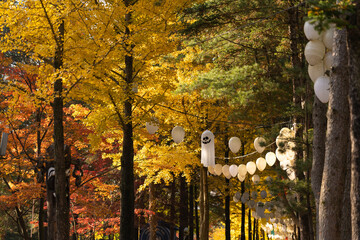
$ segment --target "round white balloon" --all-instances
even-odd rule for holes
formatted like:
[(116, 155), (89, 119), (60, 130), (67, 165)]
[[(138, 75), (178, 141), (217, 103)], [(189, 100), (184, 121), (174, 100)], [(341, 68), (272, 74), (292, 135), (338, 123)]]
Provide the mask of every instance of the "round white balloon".
[(247, 169), (245, 165), (244, 164), (240, 164), (238, 168), (238, 173), (243, 176), (246, 176), (247, 172)]
[(273, 166), (274, 165), (276, 161), (276, 157), (275, 153), (271, 152), (268, 152), (265, 156), (266, 162), (269, 166)]
[(231, 137), (228, 144), (230, 149), (233, 153), (237, 153), (240, 150), (241, 146), (241, 142), (240, 138), (236, 137)]
[(223, 173), (225, 177), (229, 175), (230, 175), (229, 169), (229, 165), (224, 165), (222, 168), (222, 173)]
[(185, 131), (181, 126), (177, 126), (173, 128), (171, 132), (172, 137), (175, 143), (179, 143), (182, 142), (185, 136)]
[(254, 183), (254, 184), (258, 184), (260, 182), (260, 178), (259, 175), (253, 175), (252, 180)]
[(245, 179), (246, 175), (241, 175), (239, 172), (237, 176), (238, 178), (242, 183)]
[(261, 153), (265, 150), (265, 146), (266, 142), (264, 138), (260, 137), (257, 137), (254, 141), (254, 148), (255, 148), (257, 152)]
[(229, 171), (232, 177), (236, 177), (238, 173), (238, 166), (234, 164), (229, 167)]
[(304, 25), (304, 31), (305, 35), (308, 40), (316, 40), (321, 38), (321, 33), (315, 29), (316, 22), (315, 24), (310, 22), (311, 21), (306, 21)]
[(327, 103), (329, 100), (330, 92), (329, 94), (330, 86), (330, 78), (326, 76), (321, 76), (323, 77), (320, 77), (315, 81), (314, 88), (315, 93), (319, 100), (323, 103)]
[(316, 65), (321, 63), (324, 57), (325, 53), (325, 47), (323, 43), (321, 41), (317, 40), (312, 40), (314, 41), (310, 41), (306, 44), (304, 53), (307, 61), (310, 65)]
[(208, 168), (208, 172), (212, 174), (215, 174), (214, 167), (215, 166), (209, 166)]
[(324, 65), (325, 70), (330, 70), (333, 65), (334, 55), (333, 57), (332, 51), (330, 51), (326, 53), (324, 59), (323, 63)]
[(256, 164), (254, 162), (250, 161), (246, 164), (246, 166), (247, 172), (251, 175), (253, 175), (256, 171)]
[(325, 72), (324, 65), (323, 61), (318, 64), (313, 66), (312, 65), (308, 65), (308, 73), (310, 78), (314, 83), (316, 80), (316, 79), (324, 75)]
[(262, 157), (261, 157), (257, 159), (256, 162), (257, 168), (260, 170), (258, 171), (263, 171), (266, 167), (266, 160)]
[(146, 128), (149, 134), (155, 134), (155, 133), (159, 128), (159, 126), (157, 122), (155, 121), (149, 121), (151, 122), (146, 122)]
[(323, 35), (323, 39), (322, 39), (325, 46), (330, 50), (332, 50), (332, 48), (334, 40), (334, 34), (335, 28), (333, 27), (331, 27), (325, 31)]
[(252, 199), (256, 199), (257, 197), (258, 196), (256, 191), (252, 191), (251, 193), (251, 197)]
[(214, 171), (217, 176), (218, 174), (218, 176), (222, 174), (222, 165), (220, 164), (216, 164), (214, 167)]
[(277, 148), (275, 152), (277, 159), (281, 162), (286, 161), (287, 159), (286, 155), (283, 149)]
[(260, 195), (264, 200), (267, 196), (267, 194), (266, 190), (262, 190), (260, 193)]

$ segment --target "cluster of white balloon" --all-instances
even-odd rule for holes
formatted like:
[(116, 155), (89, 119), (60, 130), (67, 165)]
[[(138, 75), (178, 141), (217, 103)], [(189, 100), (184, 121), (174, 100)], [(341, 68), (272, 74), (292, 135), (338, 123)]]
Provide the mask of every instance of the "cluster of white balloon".
[[(274, 240), (287, 239), (292, 239), (292, 235), (294, 232), (294, 224), (292, 220), (290, 219), (277, 219), (273, 221), (271, 222), (273, 223), (267, 223), (263, 225), (262, 224), (262, 229), (267, 233), (270, 238)], [(269, 219), (272, 220), (274, 219)]]
[(308, 20), (304, 25), (304, 31), (306, 38), (310, 41), (306, 44), (304, 53), (306, 59), (309, 64), (308, 68), (308, 72), (311, 79), (314, 83), (314, 90), (316, 95), (322, 103), (327, 103), (329, 100), (330, 78), (324, 73), (328, 70), (330, 70), (333, 64), (333, 56), (332, 52), (333, 38), (335, 28), (333, 25), (327, 30), (322, 32), (318, 32), (315, 28), (316, 23), (312, 23)]

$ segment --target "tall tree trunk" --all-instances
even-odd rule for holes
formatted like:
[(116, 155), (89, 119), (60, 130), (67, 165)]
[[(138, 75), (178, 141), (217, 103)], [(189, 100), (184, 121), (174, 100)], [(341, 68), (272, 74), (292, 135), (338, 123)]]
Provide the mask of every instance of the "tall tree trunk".
[(202, 166), (200, 168), (201, 173), (200, 176), (200, 240), (208, 240), (209, 238), (209, 204), (208, 187), (207, 172), (207, 168)]
[(346, 161), (348, 152), (349, 136), (349, 108), (347, 96), (348, 94), (348, 73), (346, 65), (343, 64), (347, 62), (346, 50), (346, 34), (345, 30), (336, 30), (334, 35), (335, 43), (333, 50), (334, 58), (333, 70), (331, 75), (330, 88), (330, 97), (328, 111), (328, 119), (324, 168), (320, 195), (319, 216), (319, 239), (323, 239), (330, 240), (341, 239), (341, 208), (343, 196), (346, 172)]
[[(230, 180), (225, 177), (225, 182), (226, 186), (225, 191), (225, 240), (230, 240), (231, 233), (230, 218), (230, 193), (229, 186)], [(229, 153), (229, 148), (227, 148), (225, 152), (226, 165), (228, 163)], [(225, 137), (225, 146), (227, 146), (228, 139), (229, 138)]]
[[(252, 225), (251, 216), (251, 210), (249, 207), (248, 214), (248, 240), (252, 240), (252, 230), (251, 223)], [(249, 191), (249, 194), (251, 197), (250, 193)]]
[[(196, 240), (199, 240), (200, 238), (200, 233), (199, 218), (198, 211), (199, 213), (198, 208), (198, 202), (199, 201), (195, 200), (195, 205), (194, 203), (195, 210), (194, 208), (195, 212), (195, 216), (196, 230)], [(197, 189), (197, 185), (196, 183), (194, 189), (195, 195), (197, 195), (198, 191), (197, 192), (198, 187)]]
[(313, 159), (311, 173), (311, 185), (315, 200), (316, 212), (316, 240), (319, 240), (319, 206), (321, 185), (324, 165), (325, 153), (326, 130), (327, 126), (327, 119), (326, 117), (327, 105), (322, 103), (315, 95), (314, 99), (313, 112), (313, 122), (314, 128), (313, 126), (314, 131), (313, 136)]
[(170, 217), (171, 221), (170, 232), (170, 239), (173, 240), (175, 239), (175, 223), (174, 219), (176, 219), (176, 209), (175, 211), (176, 201), (175, 195), (176, 193), (176, 180), (173, 174), (173, 180), (171, 185), (171, 189), (170, 206)]
[(344, 191), (342, 199), (341, 220), (341, 240), (345, 240), (352, 239), (351, 226), (351, 206), (351, 201), (350, 197), (351, 179), (351, 156), (350, 154), (351, 148), (349, 144), (348, 149), (348, 154), (347, 159), (345, 163), (346, 167), (346, 173), (345, 180)]
[(150, 231), (150, 236), (149, 240), (156, 240), (156, 227), (157, 229), (156, 215), (155, 210), (156, 212), (156, 206), (154, 194), (155, 189), (155, 185), (152, 181), (149, 185), (149, 210), (153, 212), (154, 214), (149, 217)]
[(188, 196), (186, 178), (183, 176), (178, 177), (180, 178), (180, 204), (179, 223), (179, 240), (183, 240), (188, 232), (188, 230), (185, 234), (185, 228), (189, 227), (188, 226)]
[(352, 239), (360, 239), (360, 163), (360, 64), (360, 51), (359, 47), (360, 39), (360, 0), (354, 0), (355, 6), (355, 10), (350, 19), (350, 26), (348, 29), (348, 40), (347, 38), (349, 58), (348, 60), (350, 73), (349, 85), (350, 85), (349, 93), (350, 115), (351, 157), (351, 211), (352, 233)]
[[(132, 109), (133, 99), (131, 94), (133, 78), (133, 57), (131, 54), (131, 46), (126, 46), (129, 53), (130, 54), (125, 56), (125, 79), (126, 85), (125, 90), (127, 97), (124, 103), (124, 113), (123, 136), (123, 145), (121, 161), (121, 181), (120, 185), (121, 199), (120, 228), (120, 240), (132, 240), (136, 234), (134, 230), (134, 182), (133, 161), (134, 157), (133, 134)], [(131, 25), (131, 12), (128, 12), (125, 16), (125, 21), (126, 25), (125, 32), (125, 38), (129, 38), (131, 34), (128, 25)], [(133, 1), (125, 0), (126, 7), (130, 6)]]
[(194, 230), (194, 184), (192, 181), (189, 186), (189, 216), (188, 220), (189, 224), (189, 235), (188, 240), (193, 240)]
[[(241, 202), (241, 236), (240, 240), (245, 240), (245, 224), (246, 212), (245, 203)], [(243, 182), (245, 181), (241, 182), (241, 197), (244, 194), (245, 190), (245, 182)], [(244, 156), (244, 153), (243, 154)]]
[[(54, 84), (54, 100), (53, 104), (54, 124), (54, 154), (56, 174), (55, 175), (56, 208), (56, 228), (57, 232), (56, 237), (57, 240), (69, 240), (70, 225), (69, 212), (69, 203), (68, 178), (66, 175), (67, 165), (65, 160), (64, 147), (63, 115), (63, 104), (62, 89), (63, 91), (62, 79), (59, 77)], [(63, 65), (63, 51), (65, 27), (64, 20), (59, 25), (57, 42), (55, 52), (54, 64), (55, 70), (59, 71)]]

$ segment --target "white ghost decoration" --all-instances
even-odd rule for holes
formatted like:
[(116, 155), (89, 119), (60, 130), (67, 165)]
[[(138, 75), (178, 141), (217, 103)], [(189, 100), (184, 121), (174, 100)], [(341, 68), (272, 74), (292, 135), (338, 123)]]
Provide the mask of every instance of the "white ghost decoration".
[(203, 132), (201, 136), (201, 163), (206, 167), (215, 165), (215, 148), (214, 135), (211, 131), (207, 130)]

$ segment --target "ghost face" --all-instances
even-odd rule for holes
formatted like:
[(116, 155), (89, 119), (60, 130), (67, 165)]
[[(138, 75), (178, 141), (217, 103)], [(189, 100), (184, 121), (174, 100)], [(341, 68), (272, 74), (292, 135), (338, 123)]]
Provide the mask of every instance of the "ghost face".
[(201, 137), (201, 163), (206, 167), (215, 165), (215, 152), (214, 135), (211, 131), (207, 130), (205, 131), (204, 131)]

